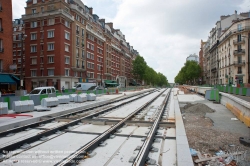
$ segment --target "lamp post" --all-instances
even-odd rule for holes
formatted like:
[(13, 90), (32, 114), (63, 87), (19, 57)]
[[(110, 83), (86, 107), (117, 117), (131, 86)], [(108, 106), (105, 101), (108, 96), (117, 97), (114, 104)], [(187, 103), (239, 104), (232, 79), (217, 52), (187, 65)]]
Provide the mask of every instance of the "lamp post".
[(24, 44), (23, 43), (25, 39), (27, 36), (27, 34), (26, 36), (23, 32), (21, 35), (21, 64), (20, 79), (20, 90), (23, 90), (23, 50), (24, 52), (23, 46)]

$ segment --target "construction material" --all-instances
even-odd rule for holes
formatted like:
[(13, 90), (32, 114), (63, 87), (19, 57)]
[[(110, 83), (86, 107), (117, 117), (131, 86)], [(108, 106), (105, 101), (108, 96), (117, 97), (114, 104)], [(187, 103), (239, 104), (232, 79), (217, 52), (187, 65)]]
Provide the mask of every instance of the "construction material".
[(70, 94), (69, 97), (70, 98), (70, 102), (74, 102), (74, 98), (78, 95), (76, 94)]
[(91, 94), (87, 94), (87, 99), (88, 101), (92, 101), (96, 100), (96, 95), (92, 93)]
[(82, 93), (83, 94), (80, 94), (76, 96), (75, 95), (74, 102), (76, 102), (81, 103), (87, 101), (87, 97), (86, 94)]
[(7, 114), (8, 114), (8, 103), (6, 102), (0, 102), (0, 115)]
[(44, 107), (54, 107), (59, 105), (59, 101), (57, 97), (52, 97), (50, 98), (43, 98), (41, 102), (41, 106)]
[(13, 111), (17, 113), (25, 112), (29, 112), (34, 111), (34, 104), (33, 100), (28, 100), (24, 101), (14, 101), (12, 104)]
[(62, 96), (57, 96), (58, 100), (59, 100), (59, 104), (68, 104), (70, 101), (70, 97), (68, 95), (64, 95)]

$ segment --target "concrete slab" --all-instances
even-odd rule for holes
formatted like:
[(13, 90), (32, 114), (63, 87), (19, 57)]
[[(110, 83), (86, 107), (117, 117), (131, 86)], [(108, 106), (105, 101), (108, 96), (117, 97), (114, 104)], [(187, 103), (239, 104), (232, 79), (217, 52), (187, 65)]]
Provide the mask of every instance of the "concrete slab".
[(2, 164), (8, 164), (14, 166), (50, 166), (55, 165), (55, 164), (71, 154), (71, 153), (76, 151), (80, 147), (84, 145), (96, 137), (96, 135), (84, 134), (69, 133), (65, 133), (59, 137), (53, 139), (28, 150), (22, 153), (12, 157), (9, 159), (2, 162)]
[(142, 143), (141, 138), (133, 138), (131, 137), (125, 141), (122, 145), (120, 150), (118, 151), (116, 155), (114, 155), (112, 159), (107, 165), (110, 166), (131, 166), (131, 163), (129, 161), (130, 157), (135, 156), (137, 155), (139, 151), (137, 150), (135, 150), (137, 146), (142, 146), (143, 142)]
[(79, 126), (78, 127), (73, 129), (72, 131), (84, 132), (97, 133), (102, 133), (110, 128), (112, 126), (106, 125), (96, 125), (88, 124), (84, 124)]
[(204, 97), (198, 96), (200, 95), (192, 94), (186, 94), (184, 95), (177, 95), (179, 103), (180, 102), (193, 102), (203, 100), (205, 100)]
[(0, 138), (0, 148), (2, 148), (14, 143), (28, 138), (36, 135), (39, 133), (43, 132), (45, 130), (35, 129), (31, 129), (31, 130), (19, 132), (20, 133), (15, 133), (15, 134), (11, 136), (5, 137)]
[(123, 128), (125, 127), (121, 128), (122, 131), (119, 133), (116, 134), (118, 135), (129, 135), (133, 133), (133, 131), (134, 131), (139, 127), (135, 126), (126, 126), (128, 127)]
[(145, 136), (148, 134), (144, 134), (149, 131), (148, 127), (140, 127), (138, 128), (134, 131), (132, 135), (137, 136)]
[[(142, 106), (142, 103), (145, 103), (149, 101), (160, 93), (160, 92), (155, 92), (147, 96), (137, 100), (138, 101), (134, 101), (133, 104), (127, 105), (124, 106), (116, 110), (115, 110), (108, 114), (103, 117), (108, 118), (124, 118), (126, 117), (137, 109)], [(162, 92), (163, 90), (160, 91)]]
[(36, 127), (39, 129), (39, 128), (42, 129), (52, 129), (58, 127), (67, 123), (68, 122), (60, 122), (54, 121), (56, 122), (48, 123), (40, 127)]
[(176, 137), (176, 129), (174, 128), (168, 128), (166, 131), (166, 136), (169, 137)]
[(159, 165), (168, 166), (175, 166), (177, 165), (176, 154), (176, 140), (170, 139), (166, 139), (163, 144), (162, 155), (161, 160), (162, 158), (162, 164)]
[(118, 152), (115, 151), (119, 150), (120, 146), (126, 141), (127, 137), (119, 137), (117, 136), (113, 139), (108, 139), (104, 142), (108, 144), (104, 147), (99, 147), (94, 150), (95, 153), (96, 151), (96, 155), (92, 158), (88, 158), (82, 161), (79, 165), (80, 166), (90, 166), (99, 165), (103, 165), (107, 164), (108, 161), (113, 158), (114, 155), (117, 155)]

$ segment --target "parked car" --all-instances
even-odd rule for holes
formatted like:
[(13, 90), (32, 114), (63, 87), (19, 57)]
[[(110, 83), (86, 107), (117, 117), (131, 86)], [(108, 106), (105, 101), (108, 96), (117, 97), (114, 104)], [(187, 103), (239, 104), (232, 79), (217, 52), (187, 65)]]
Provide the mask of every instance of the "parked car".
[(28, 94), (27, 95), (31, 96), (29, 95), (34, 95), (49, 94), (55, 94), (56, 92), (55, 88), (51, 86), (52, 87), (39, 87), (35, 88)]

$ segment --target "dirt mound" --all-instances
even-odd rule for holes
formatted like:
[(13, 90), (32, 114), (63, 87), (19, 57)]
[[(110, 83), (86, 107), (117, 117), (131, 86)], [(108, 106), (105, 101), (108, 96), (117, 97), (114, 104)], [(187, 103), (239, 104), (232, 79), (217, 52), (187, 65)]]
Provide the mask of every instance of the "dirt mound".
[(201, 103), (196, 104), (192, 104), (188, 103), (185, 107), (184, 105), (184, 113), (200, 114), (211, 113), (215, 112), (214, 110), (210, 108), (206, 105)]

